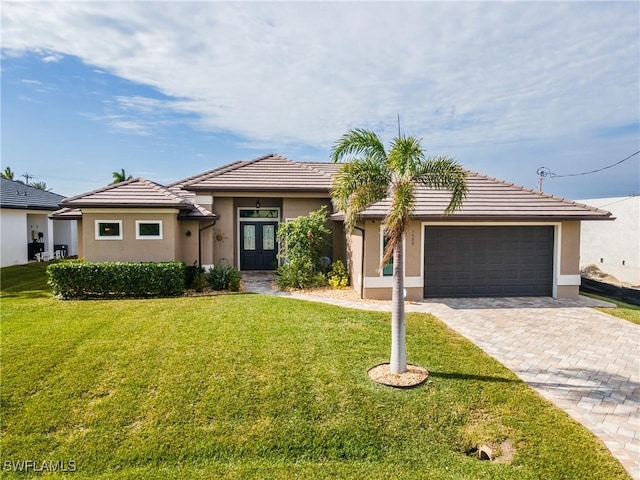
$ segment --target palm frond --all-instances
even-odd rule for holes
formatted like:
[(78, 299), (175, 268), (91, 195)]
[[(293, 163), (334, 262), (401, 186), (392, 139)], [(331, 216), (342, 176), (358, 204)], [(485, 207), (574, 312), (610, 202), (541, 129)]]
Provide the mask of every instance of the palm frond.
[(450, 202), (445, 210), (445, 214), (449, 214), (460, 208), (466, 196), (468, 190), (467, 183), (467, 172), (459, 164), (449, 157), (443, 156), (436, 156), (438, 157), (428, 158), (423, 164), (415, 179), (419, 182), (430, 188), (437, 189), (445, 189), (451, 191), (451, 195)]
[(344, 213), (346, 226), (349, 231), (353, 229), (361, 212), (369, 206), (385, 198), (387, 194), (391, 178), (390, 173), (384, 164), (365, 160), (354, 160), (341, 166), (334, 178), (331, 190), (331, 195), (338, 210)]
[(368, 159), (380, 163), (385, 162), (387, 157), (383, 142), (376, 133), (363, 129), (351, 129), (346, 132), (334, 145), (331, 152), (331, 161), (335, 163), (357, 159)]
[(400, 176), (406, 179), (414, 177), (419, 170), (421, 165), (425, 160), (424, 151), (419, 140), (412, 136), (408, 137), (402, 136), (394, 139), (392, 143), (388, 158), (388, 161), (392, 170), (399, 173)]

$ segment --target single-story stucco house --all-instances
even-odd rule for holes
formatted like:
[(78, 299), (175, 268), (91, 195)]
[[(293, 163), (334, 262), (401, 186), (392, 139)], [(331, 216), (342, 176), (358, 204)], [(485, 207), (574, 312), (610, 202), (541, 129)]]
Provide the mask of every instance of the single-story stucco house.
[(59, 209), (65, 196), (32, 187), (21, 182), (0, 178), (0, 228), (1, 244), (0, 267), (27, 263), (43, 252), (52, 257), (56, 251), (69, 255), (77, 255), (77, 233), (75, 220), (70, 220), (53, 222), (49, 217), (51, 213)]
[[(252, 160), (235, 162), (166, 186), (139, 178), (66, 199), (54, 218), (73, 218), (79, 220), (78, 235), (79, 255), (89, 261), (179, 261), (204, 265), (219, 264), (233, 265), (242, 270), (272, 270), (277, 268), (278, 245), (274, 236), (279, 224), (318, 209), (323, 205), (331, 207), (330, 190), (332, 179), (340, 165), (320, 162), (296, 162), (278, 155), (272, 154)], [(461, 209), (449, 216), (444, 215), (449, 193), (418, 187), (415, 214), (405, 236), (405, 287), (409, 301), (430, 297), (471, 296), (549, 296), (567, 298), (577, 297), (579, 282), (580, 221), (612, 219), (609, 212), (537, 192), (468, 171), (469, 193)], [(349, 238), (345, 233), (339, 212), (333, 212), (331, 260), (344, 260), (350, 267), (353, 287), (365, 298), (390, 299), (392, 278), (390, 268), (379, 269), (384, 241), (382, 223), (390, 202), (383, 201), (364, 211), (358, 227)]]

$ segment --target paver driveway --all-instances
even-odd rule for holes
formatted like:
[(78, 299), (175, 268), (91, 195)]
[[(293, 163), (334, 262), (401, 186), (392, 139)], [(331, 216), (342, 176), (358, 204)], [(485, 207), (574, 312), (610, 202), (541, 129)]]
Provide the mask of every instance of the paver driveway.
[(584, 306), (590, 301), (571, 302), (549, 299), (510, 298), (506, 299), (451, 299), (427, 302), (412, 306), (411, 310), (428, 311), (502, 363), (546, 398), (597, 435), (620, 461), (635, 480), (640, 478), (640, 326)]

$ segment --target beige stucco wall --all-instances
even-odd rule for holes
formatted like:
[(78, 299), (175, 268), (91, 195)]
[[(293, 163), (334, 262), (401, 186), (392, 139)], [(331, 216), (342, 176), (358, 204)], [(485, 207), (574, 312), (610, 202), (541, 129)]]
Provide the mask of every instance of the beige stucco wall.
[(236, 266), (236, 261), (234, 252), (235, 238), (235, 220), (234, 203), (233, 198), (226, 198), (222, 197), (215, 199), (213, 211), (218, 217), (216, 224), (208, 233), (211, 239), (209, 244), (212, 249), (212, 263), (216, 265), (231, 265)]
[(198, 233), (200, 226), (200, 222), (192, 220), (177, 221), (175, 245), (176, 250), (175, 257), (177, 261), (183, 262), (187, 265), (192, 265), (198, 261)]
[[(178, 211), (174, 209), (165, 209), (154, 211), (149, 209), (103, 210), (84, 209), (81, 232), (84, 258), (88, 261), (95, 261), (99, 262), (110, 261), (138, 262), (143, 261), (176, 261), (177, 216)], [(136, 220), (162, 220), (163, 238), (158, 240), (136, 240)], [(122, 221), (122, 240), (96, 240), (95, 235), (95, 220), (112, 221), (118, 220)]]
[(581, 229), (579, 221), (568, 221), (562, 223), (561, 229), (559, 279), (555, 279), (558, 283), (556, 290), (556, 298), (562, 298), (575, 299), (579, 297), (579, 278), (576, 278), (577, 285), (561, 285), (564, 281), (563, 276), (568, 276), (579, 277), (580, 273), (580, 231)]
[(310, 212), (319, 210), (324, 204), (330, 209), (331, 203), (329, 199), (315, 198), (282, 198), (282, 209), (281, 218), (283, 221), (296, 218), (302, 216), (308, 215)]

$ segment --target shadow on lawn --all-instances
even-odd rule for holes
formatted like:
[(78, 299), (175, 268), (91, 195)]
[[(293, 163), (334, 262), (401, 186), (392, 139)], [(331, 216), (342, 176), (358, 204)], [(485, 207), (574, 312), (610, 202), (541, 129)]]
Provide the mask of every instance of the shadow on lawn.
[(512, 379), (501, 377), (480, 375), (459, 373), (440, 372), (431, 370), (429, 370), (429, 378), (442, 378), (446, 379), (467, 380), (474, 380), (490, 382), (509, 383), (517, 383), (521, 380)]
[(19, 291), (14, 292), (5, 290), (0, 293), (0, 299), (31, 299), (50, 298), (53, 296), (49, 291), (45, 290)]

